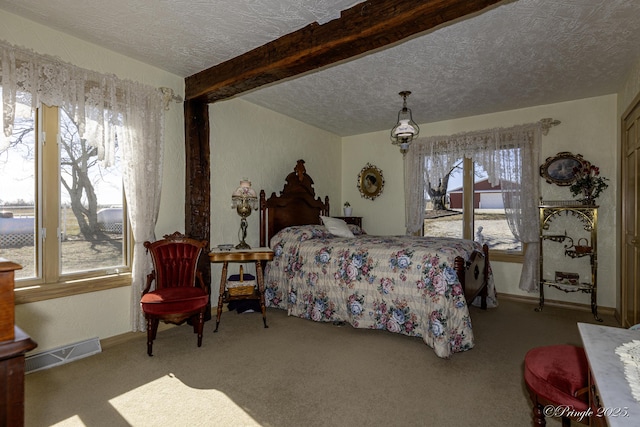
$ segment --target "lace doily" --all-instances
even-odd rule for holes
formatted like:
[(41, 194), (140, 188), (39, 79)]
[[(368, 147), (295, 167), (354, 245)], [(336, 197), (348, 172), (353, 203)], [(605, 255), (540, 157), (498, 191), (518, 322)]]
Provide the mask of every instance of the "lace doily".
[(634, 340), (618, 347), (615, 351), (619, 356), (624, 366), (625, 376), (631, 389), (633, 397), (640, 403), (640, 340)]

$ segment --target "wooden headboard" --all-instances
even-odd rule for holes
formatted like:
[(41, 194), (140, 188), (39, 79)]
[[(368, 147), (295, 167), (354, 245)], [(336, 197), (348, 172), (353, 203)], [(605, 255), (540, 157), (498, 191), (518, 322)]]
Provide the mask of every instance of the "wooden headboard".
[(289, 173), (285, 179), (285, 185), (279, 196), (274, 192), (267, 200), (263, 189), (260, 193), (260, 246), (264, 247), (269, 245), (270, 239), (279, 231), (289, 226), (313, 224), (321, 224), (320, 215), (328, 216), (330, 211), (328, 195), (323, 203), (320, 198), (316, 198), (312, 179), (307, 175), (303, 160), (298, 160), (293, 172)]

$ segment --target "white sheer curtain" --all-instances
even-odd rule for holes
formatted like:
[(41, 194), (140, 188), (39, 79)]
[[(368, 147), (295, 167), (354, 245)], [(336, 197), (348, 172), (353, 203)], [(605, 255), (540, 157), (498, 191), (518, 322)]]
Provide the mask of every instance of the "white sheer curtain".
[(539, 281), (538, 261), (539, 255), (538, 205), (539, 195), (539, 179), (537, 175), (542, 127), (541, 122), (507, 128), (498, 128), (473, 132), (461, 133), (449, 136), (438, 136), (419, 138), (412, 143), (405, 158), (405, 180), (406, 222), (407, 234), (415, 234), (421, 230), (424, 222), (425, 194), (428, 182), (435, 183), (449, 172), (458, 160), (464, 157), (472, 159), (483, 166), (488, 175), (489, 183), (493, 185), (501, 184), (507, 221), (514, 236), (526, 245), (525, 258), (519, 286), (522, 290), (532, 291), (537, 289)]
[[(144, 100), (140, 99), (130, 104), (128, 125), (123, 127), (122, 132), (124, 136), (122, 140), (124, 167), (123, 181), (127, 203), (127, 208), (134, 238), (132, 274), (132, 296), (131, 307), (133, 331), (146, 331), (146, 323), (139, 303), (141, 294), (146, 282), (146, 276), (153, 268), (142, 242), (155, 240), (155, 227), (159, 211), (162, 185), (164, 142), (164, 115), (162, 111), (162, 101), (150, 96)], [(145, 108), (136, 112), (141, 107)]]
[(139, 306), (139, 298), (145, 282), (145, 277), (150, 268), (150, 261), (142, 249), (142, 242), (155, 239), (154, 229), (158, 213), (161, 187), (164, 120), (163, 108), (167, 100), (161, 90), (132, 81), (121, 80), (114, 75), (103, 74), (75, 66), (50, 56), (41, 54), (0, 41), (0, 82), (2, 86), (3, 120), (0, 136), (0, 150), (7, 147), (14, 123), (16, 99), (35, 108), (41, 103), (64, 108), (77, 124), (82, 137), (97, 148), (99, 159), (109, 166), (114, 158), (116, 139), (123, 149), (124, 175), (124, 186), (135, 242), (132, 276), (132, 327), (133, 331), (146, 330)]

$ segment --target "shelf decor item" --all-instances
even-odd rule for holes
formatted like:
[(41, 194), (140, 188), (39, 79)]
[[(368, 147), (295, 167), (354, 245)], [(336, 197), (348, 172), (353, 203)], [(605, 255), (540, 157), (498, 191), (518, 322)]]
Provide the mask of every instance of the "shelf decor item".
[(588, 245), (588, 240), (585, 238), (581, 238), (578, 240), (578, 244), (575, 245), (575, 251), (579, 254), (586, 254), (591, 253), (592, 249), (592, 247)]
[(556, 283), (573, 285), (577, 285), (579, 282), (579, 273), (555, 271), (555, 281)]
[(587, 161), (582, 161), (580, 165), (574, 168), (574, 175), (577, 179), (570, 185), (570, 190), (573, 196), (582, 196), (582, 198), (578, 199), (582, 204), (590, 206), (595, 205), (595, 201), (607, 187), (608, 189), (607, 178), (600, 176), (599, 168)]

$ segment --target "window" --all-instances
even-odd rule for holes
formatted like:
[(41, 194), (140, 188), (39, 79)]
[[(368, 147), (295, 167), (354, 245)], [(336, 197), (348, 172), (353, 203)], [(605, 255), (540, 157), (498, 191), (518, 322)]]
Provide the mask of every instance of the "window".
[(424, 234), (433, 236), (463, 238), (475, 240), (487, 244), (492, 253), (499, 251), (516, 255), (522, 255), (523, 245), (513, 234), (507, 221), (501, 185), (494, 186), (489, 183), (488, 175), (482, 166), (469, 159), (462, 158), (457, 160), (448, 174), (435, 185), (431, 185), (427, 190), (427, 198), (425, 206)]
[(20, 264), (24, 269), (16, 271), (16, 288), (44, 285), (79, 282), (124, 272), (129, 269), (128, 231), (123, 193), (121, 160), (116, 140), (116, 158), (111, 166), (105, 168), (98, 159), (97, 150), (85, 139), (79, 137), (78, 125), (63, 108), (43, 107), (32, 113), (28, 100), (24, 104), (16, 103), (16, 116), (8, 147), (0, 152), (0, 178), (3, 184), (0, 190), (0, 256)]
[[(15, 300), (18, 304), (123, 286), (131, 286), (133, 294), (139, 294), (144, 286), (147, 269), (147, 258), (141, 243), (152, 238), (158, 211), (162, 178), (162, 155), (164, 151), (164, 113), (173, 97), (173, 89), (159, 88), (78, 67), (57, 58), (0, 42), (0, 85), (2, 89), (2, 131), (0, 135), (0, 176), (0, 198), (6, 203), (4, 216), (12, 216), (13, 212), (8, 211), (9, 202), (20, 199), (15, 196), (8, 197), (7, 187), (18, 188), (19, 183), (27, 186), (22, 198), (24, 202), (31, 201), (32, 211), (24, 214), (33, 244), (18, 247), (0, 246), (0, 255), (15, 259), (26, 266), (18, 279)], [(39, 112), (32, 118), (33, 144), (23, 146), (24, 153), (16, 153), (7, 137), (15, 138), (16, 122), (25, 118), (15, 115), (17, 104), (23, 104)], [(138, 302), (132, 299), (133, 330), (143, 330), (146, 326)], [(72, 137), (71, 150), (87, 150), (86, 156), (75, 157), (63, 149), (59, 151), (57, 138)], [(25, 160), (32, 159), (23, 172), (30, 184), (14, 179), (16, 156)], [(126, 215), (122, 196), (113, 186), (118, 181), (117, 174), (122, 176), (130, 213)], [(140, 241), (135, 247), (128, 241), (134, 230)], [(123, 159), (122, 167), (106, 168), (118, 162), (118, 151)], [(39, 108), (40, 104), (63, 107), (66, 112), (58, 108)], [(121, 231), (117, 220), (109, 219), (113, 216), (122, 216)], [(78, 129), (65, 122), (66, 113)], [(131, 233), (125, 220), (126, 216), (131, 218)], [(19, 249), (23, 249), (25, 255), (18, 259)], [(95, 153), (100, 163), (93, 162)], [(86, 190), (91, 187), (95, 193)]]
[(37, 219), (35, 207), (37, 183), (36, 176), (36, 120), (31, 108), (23, 103), (16, 102), (16, 115), (12, 135), (9, 139), (10, 146), (0, 152), (0, 179), (3, 184), (0, 188), (0, 257), (19, 263), (23, 268), (15, 272), (17, 279), (35, 277), (37, 273), (37, 252), (36, 241)]
[(519, 287), (530, 292), (539, 281), (538, 275), (539, 255), (538, 251), (539, 233), (538, 203), (540, 194), (538, 160), (542, 135), (548, 131), (551, 119), (507, 128), (495, 128), (444, 136), (431, 136), (419, 139), (410, 146), (409, 154), (405, 158), (405, 205), (407, 232), (413, 234), (424, 233), (427, 191), (434, 181), (441, 185), (449, 199), (449, 210), (452, 196), (449, 184), (439, 182), (449, 177), (456, 166), (462, 166), (462, 237), (473, 239), (478, 227), (482, 226), (481, 234), (482, 240), (495, 239), (497, 235), (490, 227), (499, 223), (488, 217), (481, 218), (480, 197), (483, 192), (498, 191), (495, 187), (479, 185), (476, 175), (483, 181), (485, 172), (474, 168), (472, 160), (486, 168), (487, 182), (500, 185), (500, 190), (504, 204), (504, 216), (511, 232), (521, 244), (518, 250), (492, 250), (492, 260), (523, 263)]

